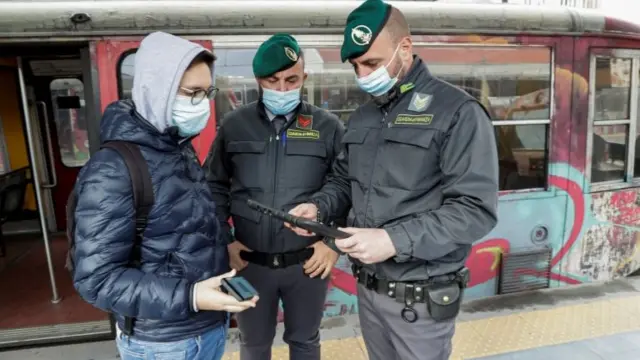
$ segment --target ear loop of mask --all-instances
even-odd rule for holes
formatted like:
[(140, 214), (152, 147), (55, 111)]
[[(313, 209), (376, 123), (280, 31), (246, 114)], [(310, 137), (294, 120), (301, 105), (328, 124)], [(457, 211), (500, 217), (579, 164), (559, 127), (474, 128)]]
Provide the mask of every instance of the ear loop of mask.
[[(398, 53), (401, 44), (398, 44), (398, 45), (390, 61), (385, 67), (387, 70), (388, 73), (388, 67), (393, 61)], [(404, 63), (401, 58), (401, 66), (396, 75), (394, 78), (392, 78), (395, 82), (399, 81), (399, 76), (402, 71), (404, 67)]]
[[(398, 69), (398, 72), (395, 77), (396, 81), (399, 81), (400, 74), (404, 68), (404, 61), (401, 57), (400, 60), (400, 69)], [(400, 49), (400, 44), (398, 44), (398, 50), (395, 51), (401, 50)]]

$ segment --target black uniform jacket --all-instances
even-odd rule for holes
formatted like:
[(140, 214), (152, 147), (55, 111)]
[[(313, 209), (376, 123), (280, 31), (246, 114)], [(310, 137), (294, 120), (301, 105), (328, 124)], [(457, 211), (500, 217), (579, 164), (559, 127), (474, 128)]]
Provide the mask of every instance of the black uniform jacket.
[[(222, 235), (228, 243), (233, 239), (227, 221), (231, 215), (235, 230), (235, 238), (252, 250), (270, 253), (279, 253), (300, 250), (319, 240), (319, 237), (302, 237), (284, 227), (283, 222), (257, 212), (246, 205), (246, 199), (250, 198), (272, 207), (288, 211), (297, 205), (308, 201), (310, 196), (322, 187), (336, 157), (340, 150), (344, 127), (338, 117), (303, 101), (281, 132), (277, 134), (261, 102), (255, 102), (239, 108), (227, 114), (222, 121), (210, 153), (205, 163), (207, 178), (217, 206), (217, 214), (223, 226)], [(347, 209), (341, 217), (346, 217)]]
[(323, 220), (352, 208), (347, 219), (349, 225), (362, 228), (385, 228), (397, 250), (396, 256), (384, 262), (365, 266), (380, 277), (398, 281), (424, 280), (429, 277), (453, 272), (461, 268), (469, 254), (472, 243), (488, 234), (497, 223), (498, 183), (498, 161), (494, 130), (485, 109), (471, 96), (454, 86), (432, 76), (420, 58), (414, 56), (414, 64), (405, 78), (383, 99), (377, 99), (360, 106), (350, 117), (343, 140), (344, 148), (336, 161), (328, 182), (312, 199), (318, 206)]

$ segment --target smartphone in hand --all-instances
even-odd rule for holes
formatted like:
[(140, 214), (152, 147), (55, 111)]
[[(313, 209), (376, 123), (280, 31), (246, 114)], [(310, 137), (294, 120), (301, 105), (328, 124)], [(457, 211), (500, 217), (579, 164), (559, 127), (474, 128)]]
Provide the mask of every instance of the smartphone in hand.
[(232, 296), (239, 301), (247, 301), (258, 295), (257, 291), (255, 289), (247, 280), (240, 276), (234, 276), (236, 277), (222, 279), (221, 284), (223, 291), (228, 294)]

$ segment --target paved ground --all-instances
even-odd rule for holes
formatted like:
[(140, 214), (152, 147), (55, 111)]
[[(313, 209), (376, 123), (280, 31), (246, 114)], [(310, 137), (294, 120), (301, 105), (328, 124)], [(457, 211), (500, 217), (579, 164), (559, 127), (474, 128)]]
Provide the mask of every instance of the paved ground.
[(549, 346), (528, 350), (520, 351), (475, 359), (479, 360), (566, 360), (570, 359), (583, 360), (631, 360), (640, 359), (640, 331), (632, 331), (608, 336), (590, 339), (553, 346)]
[(114, 341), (107, 341), (103, 342), (98, 342), (78, 344), (58, 346), (29, 349), (25, 349), (14, 351), (0, 352), (0, 359), (5, 360), (96, 360), (113, 360), (119, 358)]
[[(554, 360), (558, 359), (593, 360), (640, 360), (640, 278), (631, 278), (605, 283), (570, 287), (480, 300), (466, 303), (458, 325), (451, 360)], [(100, 342), (17, 350), (0, 352), (0, 360), (113, 360), (119, 358), (113, 341)], [(324, 322), (322, 331), (323, 345), (323, 358), (354, 360), (367, 359), (356, 316), (329, 319)], [(228, 339), (226, 360), (238, 359), (238, 334), (232, 330)], [(281, 340), (283, 330), (280, 325), (274, 346), (274, 360), (288, 359), (287, 350)]]

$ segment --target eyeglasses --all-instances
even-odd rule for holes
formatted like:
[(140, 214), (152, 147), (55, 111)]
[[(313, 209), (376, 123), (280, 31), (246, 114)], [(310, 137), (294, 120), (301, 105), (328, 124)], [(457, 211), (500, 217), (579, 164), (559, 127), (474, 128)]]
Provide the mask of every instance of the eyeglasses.
[(201, 89), (194, 90), (181, 87), (179, 88), (191, 97), (191, 102), (194, 106), (200, 103), (206, 98), (210, 100), (214, 99), (219, 89), (213, 86), (205, 90)]

